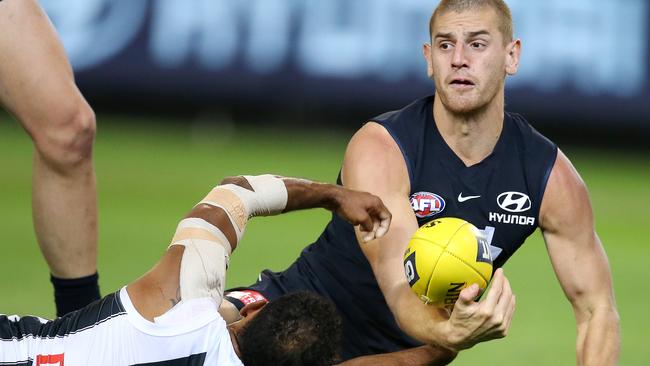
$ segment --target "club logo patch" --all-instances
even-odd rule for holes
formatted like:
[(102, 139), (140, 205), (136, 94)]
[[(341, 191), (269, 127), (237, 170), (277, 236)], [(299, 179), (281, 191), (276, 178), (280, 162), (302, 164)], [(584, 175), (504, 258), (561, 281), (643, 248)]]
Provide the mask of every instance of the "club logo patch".
[(418, 192), (411, 195), (410, 200), (411, 205), (416, 217), (420, 218), (424, 218), (433, 216), (443, 211), (445, 207), (445, 203), (444, 199), (440, 196), (436, 194), (428, 192)]
[(503, 210), (515, 213), (523, 212), (529, 210), (531, 207), (531, 201), (528, 195), (518, 192), (511, 191), (509, 192), (505, 192), (501, 194), (497, 197), (497, 203)]

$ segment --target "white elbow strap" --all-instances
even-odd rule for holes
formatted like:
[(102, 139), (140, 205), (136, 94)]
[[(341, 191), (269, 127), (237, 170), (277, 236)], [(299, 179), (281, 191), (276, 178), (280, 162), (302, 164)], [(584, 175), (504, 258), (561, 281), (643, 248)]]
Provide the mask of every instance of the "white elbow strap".
[(183, 219), (179, 224), (175, 235), (170, 246), (181, 245), (185, 247), (181, 261), (180, 276), (179, 280), (181, 301), (199, 298), (211, 297), (220, 305), (222, 301), (230, 250), (230, 245), (224, 234), (215, 226), (202, 219), (196, 218)]
[(286, 208), (288, 197), (288, 193), (285, 184), (283, 180), (275, 176), (267, 174), (268, 175), (250, 176), (243, 176), (250, 184), (254, 190), (254, 192), (246, 190), (249, 195), (246, 202), (250, 206), (249, 217), (258, 216), (267, 216), (279, 214)]
[(281, 213), (286, 207), (288, 198), (288, 193), (283, 180), (272, 175), (261, 175), (259, 176), (244, 176), (254, 190), (252, 191), (234, 184), (226, 184), (215, 187), (199, 204), (206, 204), (221, 208), (226, 212), (231, 221), (236, 232), (238, 241), (241, 239), (248, 219), (255, 216), (268, 216)]

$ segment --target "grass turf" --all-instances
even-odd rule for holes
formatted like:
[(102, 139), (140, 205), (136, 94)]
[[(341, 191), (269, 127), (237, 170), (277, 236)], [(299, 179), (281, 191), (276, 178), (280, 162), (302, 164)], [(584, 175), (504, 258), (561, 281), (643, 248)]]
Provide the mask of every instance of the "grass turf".
[[(167, 121), (149, 121), (101, 118), (95, 153), (100, 215), (100, 283), (104, 294), (118, 289), (150, 268), (164, 250), (179, 219), (224, 175), (271, 172), (334, 182), (349, 135), (299, 132), (249, 127), (239, 130), (172, 124)], [(648, 219), (647, 208), (650, 201), (650, 157), (638, 154), (566, 149), (590, 188), (599, 233), (610, 259), (622, 323), (621, 365), (646, 365), (650, 352), (645, 343), (650, 323), (646, 314), (650, 297), (642, 286), (649, 277)], [(455, 365), (489, 364), (516, 365), (567, 365), (575, 363), (575, 323), (571, 309), (555, 278), (540, 235), (536, 232), (505, 267), (517, 297), (517, 307), (510, 334), (506, 339), (484, 343), (460, 354)], [(14, 120), (0, 114), (0, 227), (3, 236), (0, 254), (0, 313), (52, 316), (54, 309), (47, 268), (38, 250), (32, 228), (30, 199), (31, 142)], [(281, 270), (293, 261), (301, 249), (319, 235), (329, 216), (325, 211), (313, 210), (253, 221), (231, 262), (228, 286), (250, 284), (262, 268)]]

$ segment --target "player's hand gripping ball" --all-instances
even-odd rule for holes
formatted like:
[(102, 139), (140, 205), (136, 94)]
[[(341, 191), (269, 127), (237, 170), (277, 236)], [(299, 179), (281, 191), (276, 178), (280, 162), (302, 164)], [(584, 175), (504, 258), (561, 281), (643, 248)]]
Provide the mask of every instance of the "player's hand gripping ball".
[(452, 308), (458, 298), (461, 290), (476, 282), (481, 289), (481, 293), (485, 290), (492, 276), (492, 258), (490, 250), (490, 246), (482, 232), (469, 222), (456, 218), (447, 217), (432, 220), (418, 229), (409, 243), (404, 259), (404, 263), (407, 279), (412, 289), (425, 303), (447, 308)]

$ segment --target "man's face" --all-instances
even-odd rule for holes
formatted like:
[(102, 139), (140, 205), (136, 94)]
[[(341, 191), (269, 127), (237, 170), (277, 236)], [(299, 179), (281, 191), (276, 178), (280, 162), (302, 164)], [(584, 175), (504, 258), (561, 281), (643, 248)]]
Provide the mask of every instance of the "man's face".
[(516, 41), (505, 44), (503, 35), (499, 30), (499, 19), (495, 11), (488, 8), (459, 12), (449, 11), (436, 16), (432, 33), (432, 44), (425, 44), (423, 52), (428, 66), (428, 75), (435, 81), (436, 91), (444, 106), (453, 113), (467, 114), (477, 111), (491, 103), (499, 93), (503, 92), (505, 75), (516, 73), (519, 59), (520, 42)]

